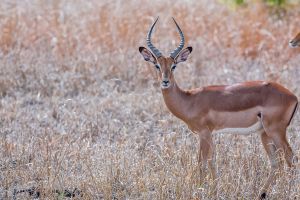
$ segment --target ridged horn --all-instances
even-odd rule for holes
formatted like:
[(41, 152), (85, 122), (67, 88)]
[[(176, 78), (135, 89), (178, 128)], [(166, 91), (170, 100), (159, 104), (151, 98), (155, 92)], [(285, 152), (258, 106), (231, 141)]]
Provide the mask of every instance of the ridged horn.
[(156, 57), (158, 58), (162, 56), (162, 53), (152, 44), (151, 40), (151, 36), (153, 29), (159, 18), (158, 16), (157, 18), (153, 24), (152, 25), (147, 35), (147, 45)]
[(173, 17), (172, 18), (178, 30), (181, 40), (179, 45), (174, 51), (170, 53), (170, 57), (174, 59), (175, 59), (179, 52), (183, 49), (185, 40), (184, 37), (184, 35), (182, 31), (177, 23)]

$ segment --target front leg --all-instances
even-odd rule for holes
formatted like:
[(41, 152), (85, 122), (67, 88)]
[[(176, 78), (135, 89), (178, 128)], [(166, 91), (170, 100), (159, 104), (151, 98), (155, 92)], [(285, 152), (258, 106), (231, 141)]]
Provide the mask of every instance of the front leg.
[(205, 172), (207, 169), (207, 163), (208, 165), (208, 171), (209, 171), (211, 175), (213, 180), (217, 179), (216, 178), (215, 167), (215, 162), (213, 154), (214, 154), (214, 148), (212, 139), (212, 135), (210, 131), (208, 130), (203, 131), (199, 132), (200, 142), (200, 147), (198, 160), (200, 168), (201, 176), (201, 181), (203, 180), (205, 176)]

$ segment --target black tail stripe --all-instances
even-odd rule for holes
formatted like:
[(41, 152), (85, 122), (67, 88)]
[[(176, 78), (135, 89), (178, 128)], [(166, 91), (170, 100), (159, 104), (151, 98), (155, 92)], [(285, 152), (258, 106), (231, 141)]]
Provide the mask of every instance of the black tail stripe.
[(295, 106), (294, 110), (290, 119), (288, 125), (290, 125), (291, 121), (292, 120), (294, 116), (298, 106), (298, 101)]

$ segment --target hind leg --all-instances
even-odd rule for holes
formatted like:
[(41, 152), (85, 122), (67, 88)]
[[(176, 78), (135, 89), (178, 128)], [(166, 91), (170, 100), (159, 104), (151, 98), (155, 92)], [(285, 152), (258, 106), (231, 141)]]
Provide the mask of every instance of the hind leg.
[[(283, 125), (286, 123), (278, 123), (280, 122), (269, 124), (271, 123), (267, 123), (264, 119), (262, 121), (265, 132), (265, 133), (262, 134), (262, 141), (265, 148), (269, 156), (271, 163), (271, 171), (267, 181), (263, 188), (263, 192), (261, 196), (262, 197), (267, 195), (265, 193), (273, 181), (276, 177), (276, 169), (280, 169), (284, 166), (282, 164), (278, 164), (281, 162), (281, 156), (279, 155), (283, 154), (288, 166), (290, 167), (294, 167), (294, 163), (296, 160), (293, 153), (291, 148), (286, 138), (286, 126)], [(266, 144), (271, 143), (273, 147), (272, 148), (267, 146)], [(275, 153), (275, 158), (271, 156)], [(268, 153), (271, 152), (273, 153)]]
[[(297, 159), (294, 154), (286, 138), (287, 137), (282, 137), (280, 141), (277, 141), (275, 142), (278, 147), (283, 149), (284, 153), (284, 156), (287, 163), (289, 167), (290, 167), (294, 168), (297, 161)], [(280, 143), (280, 147), (279, 145), (278, 143)]]
[[(288, 167), (293, 167), (297, 159), (298, 158), (295, 158), (292, 150), (286, 138), (286, 130), (289, 123), (290, 123), (291, 117), (285, 110), (272, 110), (267, 113), (264, 114), (261, 120), (262, 120), (263, 127), (267, 135), (268, 136), (272, 139), (278, 151), (282, 152), (287, 163)], [(291, 107), (291, 111), (295, 109), (294, 107)]]
[(262, 199), (266, 198), (266, 193), (268, 189), (273, 182), (276, 178), (276, 174), (282, 165), (280, 164), (280, 160), (278, 156), (276, 147), (271, 137), (270, 137), (265, 133), (267, 132), (263, 132), (261, 135), (261, 140), (264, 148), (269, 158), (271, 166), (271, 170), (266, 182), (265, 183), (260, 194), (260, 198)]
[(288, 166), (294, 168), (297, 161), (297, 158), (295, 157), (293, 152), (291, 148), (289, 143), (288, 142), (285, 133), (286, 135), (286, 131), (284, 130), (280, 131), (282, 132), (274, 132), (271, 136), (277, 149), (281, 151), (283, 154)]
[(279, 166), (279, 162), (277, 154), (276, 156), (277, 149), (271, 137), (270, 137), (265, 133), (267, 132), (263, 132), (261, 135), (261, 140), (264, 148), (269, 158), (270, 162), (272, 168), (277, 169)]

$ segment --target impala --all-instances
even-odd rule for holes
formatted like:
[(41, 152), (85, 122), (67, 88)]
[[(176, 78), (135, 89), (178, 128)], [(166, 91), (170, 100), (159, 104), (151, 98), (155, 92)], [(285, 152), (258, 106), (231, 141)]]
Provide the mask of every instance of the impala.
[(295, 36), (296, 37), (289, 41), (290, 48), (291, 47), (293, 48), (300, 47), (300, 32)]
[(294, 155), (286, 137), (286, 130), (290, 123), (295, 113), (298, 103), (297, 97), (287, 89), (280, 85), (274, 82), (258, 81), (252, 81), (230, 85), (226, 85), (208, 86), (185, 91), (180, 88), (177, 84), (173, 73), (177, 65), (182, 62), (186, 61), (192, 51), (192, 47), (188, 47), (184, 49), (184, 34), (174, 18), (173, 19), (179, 33), (181, 41), (178, 47), (166, 57), (152, 44), (151, 37), (154, 27), (158, 20), (158, 17), (150, 28), (147, 37), (147, 45), (150, 50), (144, 47), (139, 47), (139, 51), (145, 60), (152, 63), (156, 67), (159, 77), (162, 95), (167, 108), (177, 117), (186, 123), (190, 130), (200, 136), (199, 164), (203, 167), (210, 166), (212, 178), (215, 179), (215, 171), (214, 162), (212, 158), (214, 149), (212, 138), (213, 133), (226, 133), (245, 134), (256, 133), (261, 135), (261, 140), (271, 163), (271, 172), (261, 192), (261, 198), (265, 198), (267, 190), (275, 178), (275, 171), (280, 168), (277, 151), (284, 152), (284, 157), (289, 167), (293, 167), (298, 159)]

